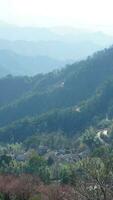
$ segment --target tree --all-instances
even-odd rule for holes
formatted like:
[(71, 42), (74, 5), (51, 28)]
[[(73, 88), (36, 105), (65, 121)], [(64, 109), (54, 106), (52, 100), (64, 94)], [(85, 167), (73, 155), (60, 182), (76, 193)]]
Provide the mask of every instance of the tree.
[(28, 162), (28, 164), (27, 171), (32, 174), (38, 175), (44, 182), (48, 182), (50, 178), (50, 174), (49, 169), (46, 162), (42, 157), (35, 153), (34, 152)]
[[(113, 181), (113, 159), (109, 157), (103, 160), (99, 158), (94, 157), (96, 158), (88, 158), (82, 161), (80, 161), (75, 171), (75, 169), (74, 168), (73, 177), (73, 181), (72, 183), (75, 187), (75, 191), (83, 197), (84, 197), (85, 200), (109, 200), (113, 199), (113, 193), (112, 189)], [(78, 173), (78, 169), (80, 171), (81, 169), (81, 173)]]

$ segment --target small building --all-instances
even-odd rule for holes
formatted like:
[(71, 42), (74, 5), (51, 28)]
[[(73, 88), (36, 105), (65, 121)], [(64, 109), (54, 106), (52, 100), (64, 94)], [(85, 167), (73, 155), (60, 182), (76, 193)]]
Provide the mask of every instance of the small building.
[(48, 147), (46, 146), (39, 146), (38, 150), (38, 154), (41, 155), (43, 155), (47, 153)]
[(29, 156), (28, 153), (24, 153), (22, 154), (18, 154), (15, 159), (17, 159), (15, 160), (22, 162), (20, 161), (26, 162), (24, 161), (28, 160)]

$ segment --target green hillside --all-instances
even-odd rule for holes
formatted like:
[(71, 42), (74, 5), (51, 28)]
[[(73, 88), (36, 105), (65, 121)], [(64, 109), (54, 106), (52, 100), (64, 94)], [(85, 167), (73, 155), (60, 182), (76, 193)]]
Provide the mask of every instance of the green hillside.
[[(38, 75), (34, 77), (30, 78), (25, 77), (23, 78), (12, 77), (8, 78), (9, 83), (11, 83), (10, 79), (18, 81), (17, 79), (21, 80), (18, 85), (20, 90), (17, 97), (16, 95), (15, 97), (17, 86), (15, 85), (11, 94), (12, 101), (11, 103), (11, 99), (7, 100), (6, 104), (0, 108), (0, 126), (1, 124), (0, 135), (1, 141), (8, 141), (12, 140), (12, 138), (16, 141), (21, 141), (34, 134), (44, 133), (49, 133), (61, 131), (69, 135), (79, 134), (87, 128), (92, 125), (96, 126), (99, 121), (103, 119), (108, 115), (111, 120), (113, 116), (113, 51), (113, 47), (97, 53), (91, 57), (84, 61), (79, 62), (72, 65), (68, 66), (60, 71), (52, 72), (48, 74), (44, 75)], [(21, 84), (24, 85), (21, 90)], [(23, 84), (22, 81), (26, 82)], [(12, 86), (9, 84), (10, 88)]]
[(113, 73), (113, 47), (97, 53), (90, 57), (86, 60), (68, 66), (60, 71), (51, 73), (41, 76), (36, 76), (31, 79), (31, 86), (35, 79), (35, 85), (32, 90), (28, 91), (28, 92), (21, 96), (11, 103), (0, 108), (0, 125), (2, 126), (7, 124), (13, 121), (18, 120), (27, 116), (32, 116), (39, 115), (54, 109), (64, 109), (73, 106), (77, 106), (81, 102), (86, 100), (92, 96), (96, 91), (100, 87), (104, 84), (104, 82), (111, 78)]

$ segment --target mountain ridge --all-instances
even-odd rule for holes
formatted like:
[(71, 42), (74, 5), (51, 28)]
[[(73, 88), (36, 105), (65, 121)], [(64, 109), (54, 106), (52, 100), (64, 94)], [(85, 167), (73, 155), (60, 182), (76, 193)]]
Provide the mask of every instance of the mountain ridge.
[[(71, 133), (80, 132), (96, 121), (96, 119), (105, 118), (107, 113), (112, 118), (112, 101), (113, 69), (113, 47), (100, 51), (89, 57), (85, 60), (80, 61), (66, 67), (58, 71), (56, 71), (43, 75), (38, 75), (34, 77), (28, 78), (26, 76), (25, 81), (30, 87), (27, 91), (18, 97), (13, 99), (9, 104), (1, 105), (0, 110), (0, 127), (6, 126), (6, 133), (8, 134), (9, 130), (8, 128), (10, 123), (15, 124), (15, 120), (18, 127), (14, 126), (17, 132), (20, 123), (20, 130), (24, 133), (25, 128), (30, 131), (30, 125), (34, 131), (29, 134), (35, 134), (36, 130), (39, 129), (40, 132), (46, 131), (56, 131), (60, 130), (66, 132), (66, 128)], [(40, 124), (37, 129), (33, 128), (33, 124)], [(21, 119), (24, 125), (22, 130), (21, 127)], [(28, 122), (25, 121), (26, 117), (28, 118)], [(20, 132), (17, 137), (21, 136)], [(32, 124), (32, 119), (35, 121)], [(12, 127), (11, 132), (14, 131)], [(25, 130), (25, 136), (27, 133)], [(27, 122), (27, 126), (25, 125)]]

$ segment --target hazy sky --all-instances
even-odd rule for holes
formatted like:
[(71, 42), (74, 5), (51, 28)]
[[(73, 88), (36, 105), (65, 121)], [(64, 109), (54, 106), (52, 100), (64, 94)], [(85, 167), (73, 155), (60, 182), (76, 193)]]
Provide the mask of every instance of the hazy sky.
[(112, 27), (113, 25), (113, 0), (0, 0), (0, 20), (7, 21), (5, 22), (21, 25), (34, 25), (49, 26), (64, 25), (77, 26), (97, 26), (99, 25), (108, 27)]

